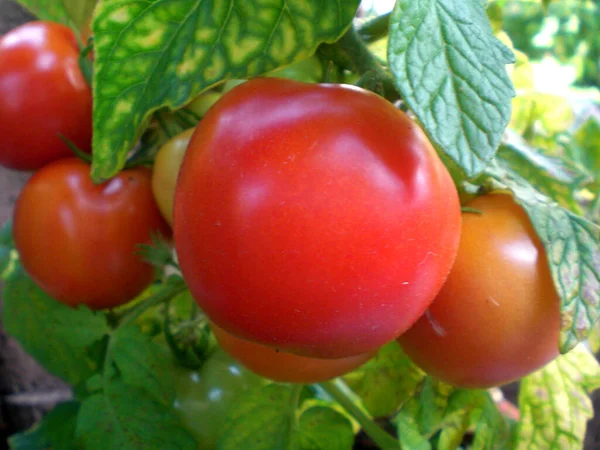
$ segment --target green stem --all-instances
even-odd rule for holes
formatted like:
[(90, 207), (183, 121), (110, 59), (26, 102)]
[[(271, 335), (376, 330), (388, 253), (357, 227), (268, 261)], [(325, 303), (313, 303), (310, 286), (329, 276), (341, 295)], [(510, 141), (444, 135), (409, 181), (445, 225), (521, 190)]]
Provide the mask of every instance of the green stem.
[[(129, 325), (133, 322), (148, 309), (161, 303), (168, 301), (187, 289), (185, 284), (182, 280), (174, 282), (167, 282), (162, 289), (126, 312), (119, 322), (117, 328)], [(103, 384), (105, 393), (110, 383), (110, 371), (113, 360), (111, 340), (108, 344), (104, 360), (103, 375)]]
[(321, 387), (351, 415), (352, 415), (361, 426), (364, 431), (376, 445), (385, 450), (394, 449), (400, 449), (400, 445), (398, 441), (375, 423), (362, 409), (357, 406), (347, 393), (347, 387), (341, 379), (334, 380), (320, 383)]
[(130, 310), (121, 320), (118, 326), (120, 327), (125, 326), (133, 322), (147, 310), (157, 305), (165, 302), (173, 298), (188, 289), (183, 281), (179, 281), (177, 282), (167, 282), (162, 289)]
[(352, 71), (361, 75), (368, 75), (381, 86), (383, 96), (391, 102), (397, 101), (400, 97), (395, 87), (393, 77), (390, 71), (384, 67), (368, 48), (355, 29), (351, 27), (335, 44), (324, 44), (319, 47), (318, 52), (323, 59), (332, 61), (342, 68)]
[(464, 206), (461, 207), (461, 212), (466, 213), (471, 213), (481, 215), (484, 213), (480, 210), (475, 208)]
[(376, 41), (381, 38), (385, 37), (388, 33), (389, 25), (389, 21), (391, 14), (391, 12), (384, 14), (368, 20), (358, 27), (357, 31), (360, 36), (365, 42), (370, 43)]

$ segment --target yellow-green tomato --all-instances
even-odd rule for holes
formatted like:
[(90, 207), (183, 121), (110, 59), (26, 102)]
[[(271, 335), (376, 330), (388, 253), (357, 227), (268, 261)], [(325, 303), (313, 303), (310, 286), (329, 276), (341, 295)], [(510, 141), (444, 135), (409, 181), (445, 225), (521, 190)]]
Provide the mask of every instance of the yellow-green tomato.
[[(323, 69), (320, 61), (315, 55), (306, 59), (298, 61), (289, 65), (271, 72), (262, 76), (277, 78), (284, 78), (309, 83), (318, 83), (322, 81), (323, 75)], [(222, 90), (223, 94), (229, 91), (235, 87), (247, 81), (243, 79), (232, 79), (224, 83)]]
[(182, 368), (175, 371), (175, 384), (176, 396), (175, 407), (184, 426), (196, 439), (199, 445), (198, 450), (212, 450), (216, 448), (226, 418), (230, 410), (237, 402), (239, 396), (243, 392), (263, 385), (266, 381), (251, 372), (235, 361), (223, 351), (219, 349), (205, 362), (199, 371), (192, 371)]
[(195, 128), (191, 128), (173, 137), (162, 146), (157, 154), (153, 168), (152, 181), (152, 189), (157, 204), (162, 214), (169, 224), (172, 226), (173, 222), (173, 203), (177, 177), (187, 147)]
[(208, 91), (196, 97), (186, 108), (196, 114), (200, 118), (204, 116), (213, 104), (218, 101), (222, 94), (218, 92), (212, 91)]

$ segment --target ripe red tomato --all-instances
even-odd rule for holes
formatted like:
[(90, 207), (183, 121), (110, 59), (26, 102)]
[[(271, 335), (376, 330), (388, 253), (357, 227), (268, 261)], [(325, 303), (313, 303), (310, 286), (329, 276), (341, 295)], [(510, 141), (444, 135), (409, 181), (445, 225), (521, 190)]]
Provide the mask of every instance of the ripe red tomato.
[(503, 384), (522, 377), (544, 365), (558, 355), (560, 320), (559, 298), (554, 287), (544, 249), (523, 209), (515, 203), (511, 196), (504, 194), (493, 194), (480, 197), (471, 202), (470, 207), (480, 210), (482, 214), (464, 213), (461, 240), (456, 261), (448, 278), (439, 294), (423, 317), (398, 340), (405, 351), (423, 370), (442, 380), (461, 387), (482, 388)]
[(228, 333), (214, 324), (211, 324), (211, 328), (220, 346), (231, 356), (253, 372), (263, 377), (279, 382), (302, 383), (307, 384), (325, 381), (345, 374), (359, 367), (375, 355), (376, 351), (369, 352), (364, 354), (337, 359), (321, 359), (301, 356), (280, 351), (274, 348), (240, 339)]
[(418, 126), (392, 104), (372, 93), (352, 86), (304, 84), (289, 79), (254, 79), (229, 91), (211, 108), (199, 124), (187, 150), (177, 183), (174, 216), (175, 242), (183, 274), (197, 303), (217, 325), (238, 337), (299, 355), (326, 358), (339, 358), (367, 353), (396, 338), (416, 321), (437, 294), (450, 269), (457, 249), (460, 229), (460, 210), (457, 192), (447, 170)]
[(51, 163), (34, 174), (24, 187), (16, 203), (13, 226), (15, 243), (24, 267), (40, 287), (57, 300), (72, 306), (84, 304), (93, 309), (115, 307), (132, 299), (153, 280), (153, 268), (140, 260), (136, 253), (138, 244), (149, 243), (151, 231), (170, 232), (152, 197), (150, 170), (143, 168), (124, 170), (112, 179), (102, 184), (95, 184), (90, 180), (90, 166), (74, 157)]
[(79, 67), (79, 52), (73, 32), (65, 26), (49, 22), (31, 22), (12, 30), (0, 39), (0, 134), (2, 141), (0, 148), (0, 165), (19, 170), (35, 170), (54, 160), (72, 155), (67, 145), (60, 139), (59, 135), (65, 136), (83, 150), (90, 151), (92, 127), (92, 100), (91, 91)]

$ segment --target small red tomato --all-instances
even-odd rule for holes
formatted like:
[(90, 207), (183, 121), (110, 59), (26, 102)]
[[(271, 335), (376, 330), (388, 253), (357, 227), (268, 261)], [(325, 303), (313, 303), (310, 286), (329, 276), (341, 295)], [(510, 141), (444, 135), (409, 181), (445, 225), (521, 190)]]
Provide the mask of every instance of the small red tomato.
[(140, 260), (137, 254), (138, 244), (149, 243), (152, 231), (159, 231), (168, 236), (169, 229), (155, 203), (151, 188), (151, 171), (144, 168), (125, 170), (105, 183), (95, 184), (90, 180), (90, 166), (74, 157), (51, 163), (34, 174), (24, 187), (15, 206), (13, 228), (15, 244), (25, 269), (41, 288), (54, 298), (70, 306), (84, 304), (94, 310), (118, 306), (134, 298), (152, 281), (154, 274), (152, 266)]
[(85, 151), (90, 151), (92, 130), (92, 100), (91, 91), (79, 67), (79, 52), (73, 32), (65, 26), (49, 22), (31, 22), (16, 28), (0, 38), (0, 134), (2, 141), (0, 148), (0, 165), (19, 170), (35, 170), (54, 160), (73, 154), (58, 135), (63, 135)]
[(321, 359), (301, 356), (283, 352), (273, 348), (240, 339), (228, 333), (212, 323), (211, 328), (220, 346), (231, 356), (253, 372), (263, 377), (279, 382), (302, 383), (307, 384), (325, 381), (345, 374), (359, 367), (375, 355), (376, 351), (354, 356), (337, 359)]
[(382, 97), (353, 86), (308, 84), (285, 79), (266, 78), (247, 81), (223, 95), (201, 120), (189, 144), (178, 178), (174, 208), (175, 242), (183, 274), (197, 303), (218, 326), (237, 337), (299, 355), (321, 358), (340, 358), (368, 353), (393, 340), (410, 327), (428, 307), (448, 275), (458, 247), (460, 228), (460, 208), (456, 189), (447, 170), (420, 128), (407, 116)]
[(560, 320), (560, 302), (553, 283), (545, 251), (525, 211), (507, 194), (490, 194), (478, 198), (467, 205), (482, 213), (464, 213), (461, 240), (456, 261), (444, 286), (424, 316), (398, 340), (404, 350), (422, 369), (441, 380), (461, 387), (484, 388), (507, 383), (522, 377), (546, 364), (558, 355)]

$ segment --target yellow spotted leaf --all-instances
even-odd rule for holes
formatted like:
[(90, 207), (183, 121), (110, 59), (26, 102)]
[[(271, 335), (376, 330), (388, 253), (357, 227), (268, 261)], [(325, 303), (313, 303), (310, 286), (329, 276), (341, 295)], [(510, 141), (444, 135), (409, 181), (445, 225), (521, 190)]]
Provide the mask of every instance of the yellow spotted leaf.
[(175, 109), (184, 105), (204, 90), (224, 80), (248, 78), (266, 73), (276, 68), (310, 56), (321, 42), (334, 42), (348, 28), (360, 1), (313, 0), (105, 0), (98, 5), (92, 25), (95, 37), (94, 109), (93, 176), (96, 180), (108, 179), (123, 167), (126, 157), (152, 112), (163, 107)]

